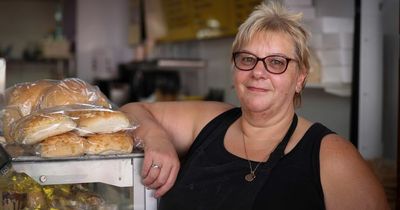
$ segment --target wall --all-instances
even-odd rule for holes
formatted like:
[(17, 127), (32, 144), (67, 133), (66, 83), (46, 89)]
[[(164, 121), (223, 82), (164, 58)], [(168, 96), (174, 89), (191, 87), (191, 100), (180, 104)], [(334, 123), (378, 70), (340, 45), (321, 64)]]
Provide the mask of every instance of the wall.
[[(233, 38), (221, 38), (219, 39), (203, 40), (199, 41), (195, 44), (191, 42), (189, 43), (166, 44), (158, 47), (156, 56), (171, 56), (175, 57), (198, 56), (203, 59), (207, 60), (208, 65), (206, 71), (208, 76), (206, 80), (206, 84), (208, 88), (221, 88), (225, 90), (225, 101), (239, 106), (239, 103), (232, 88), (232, 78), (230, 58), (231, 46)], [(313, 121), (319, 121), (346, 138), (349, 138), (350, 126), (350, 97), (340, 97), (324, 92), (322, 88), (307, 88), (303, 94), (303, 106), (297, 110), (298, 113)], [(354, 17), (354, 4), (349, 4), (348, 0), (339, 0), (334, 2), (327, 0), (317, 0), (315, 4), (317, 15), (324, 16)], [(193, 54), (193, 48), (198, 48), (197, 52)], [(339, 8), (333, 10), (331, 8)]]
[[(127, 38), (123, 34), (128, 24), (124, 18), (128, 17), (127, 0), (119, 0), (115, 1), (107, 0), (79, 0), (78, 5), (78, 75), (82, 78), (89, 80), (93, 79), (91, 68), (92, 51), (98, 46), (105, 47), (117, 48), (129, 51), (126, 42)], [(232, 38), (224, 38), (222, 39), (206, 40), (195, 42), (168, 44), (157, 46), (155, 50), (157, 56), (182, 57), (191, 56), (208, 60), (206, 86), (224, 89), (226, 101), (234, 104), (238, 103), (231, 88), (230, 49)], [(303, 105), (297, 112), (314, 121), (320, 121), (344, 137), (349, 138), (350, 118), (350, 98), (336, 96), (326, 93), (321, 89), (307, 88), (304, 93)], [(398, 87), (398, 63), (391, 68), (387, 68), (385, 76), (388, 81), (384, 83), (384, 106), (390, 109), (383, 117), (384, 127), (383, 138), (385, 139), (384, 156), (391, 157), (395, 155), (396, 118), (394, 113), (397, 107), (396, 98)], [(384, 23), (390, 24), (385, 31), (388, 35), (385, 41), (385, 56), (389, 65), (398, 59), (398, 36), (392, 34), (399, 29), (392, 30), (392, 25), (398, 26), (398, 21), (392, 24), (390, 20), (398, 20), (398, 16), (393, 18), (396, 13), (392, 8), (398, 8), (398, 0), (384, 0), (383, 9), (390, 12), (384, 15)], [(319, 16), (329, 16), (354, 17), (354, 2), (345, 0), (332, 1), (326, 0), (314, 1)], [(122, 56), (123, 59), (130, 56)]]
[(0, 1), (0, 27), (1, 31), (0, 36), (0, 48), (4, 48), (8, 46), (12, 46), (12, 52), (10, 57), (15, 58), (21, 58), (23, 50), (29, 47), (34, 47), (54, 29), (55, 25), (54, 12), (57, 2), (49, 0), (35, 1), (2, 0), (4, 1)]
[[(131, 59), (131, 50), (128, 44), (128, 31), (129, 13), (128, 0), (77, 0), (77, 29), (76, 33), (77, 51), (76, 55), (77, 61), (77, 75), (78, 77), (87, 81), (92, 81), (95, 79), (96, 75), (93, 68), (93, 63), (95, 54), (102, 54), (113, 61), (113, 63), (125, 62)], [(114, 66), (112, 71), (116, 71), (116, 66)]]
[(383, 82), (383, 107), (385, 107), (383, 111), (383, 126), (382, 130), (383, 135), (382, 138), (385, 143), (383, 146), (383, 153), (385, 157), (392, 159), (396, 159), (397, 148), (398, 122), (397, 115), (398, 117), (399, 85), (399, 42), (400, 38), (399, 29), (399, 0), (384, 0), (382, 6), (382, 14), (383, 22), (382, 20), (383, 36)]

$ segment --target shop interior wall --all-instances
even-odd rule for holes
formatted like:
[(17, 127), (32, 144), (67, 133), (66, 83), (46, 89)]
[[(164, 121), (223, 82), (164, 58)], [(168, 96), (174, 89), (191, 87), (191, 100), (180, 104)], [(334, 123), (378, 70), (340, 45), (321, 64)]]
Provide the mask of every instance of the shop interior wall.
[[(33, 50), (38, 47), (40, 41), (42, 40), (54, 30), (55, 22), (54, 18), (53, 18), (56, 2), (48, 0), (38, 1), (4, 0), (6, 1), (0, 1), (0, 50), (3, 52), (8, 51), (7, 57), (12, 59), (17, 62), (22, 59), (24, 50)], [(27, 71), (20, 68), (15, 68), (13, 72), (9, 71), (7, 73), (6, 87), (19, 82), (32, 81), (42, 78), (51, 78), (53, 75), (52, 69), (47, 65), (39, 65), (39, 68)], [(25, 66), (25, 63), (18, 66)], [(30, 67), (34, 67), (31, 64)]]
[(384, 0), (382, 6), (382, 17), (383, 39), (383, 83), (383, 121), (382, 138), (385, 143), (383, 145), (383, 152), (384, 156), (390, 159), (396, 159), (397, 153), (396, 149), (399, 143), (397, 140), (399, 130), (398, 129), (398, 117), (397, 119), (399, 108), (399, 70), (400, 72), (399, 63), (400, 59), (399, 52), (400, 41), (399, 18), (399, 0)]
[(53, 30), (55, 25), (54, 14), (54, 10), (56, 5), (55, 1), (24, 1), (18, 0), (14, 1), (9, 0), (5, 1), (0, 1), (0, 24), (1, 28), (0, 39), (0, 48), (12, 47), (11, 57), (16, 58), (21, 58), (23, 50), (28, 48), (32, 48), (39, 44), (38, 42), (43, 39)]
[[(76, 37), (77, 51), (76, 55), (77, 63), (77, 76), (91, 82), (95, 77), (91, 63), (95, 49), (105, 49), (117, 52), (117, 60), (123, 62), (129, 61), (134, 56), (127, 40), (129, 12), (129, 0), (77, 0), (77, 24)], [(399, 49), (398, 20), (399, 0), (383, 0), (384, 52), (384, 104), (383, 125), (384, 155), (389, 158), (396, 158), (397, 131), (398, 83), (398, 53)], [(163, 47), (175, 48), (174, 56), (184, 55), (189, 45), (192, 52), (194, 47), (197, 51), (193, 54), (203, 59), (207, 60), (208, 64), (205, 70), (207, 75), (206, 84), (208, 88), (225, 89), (225, 98), (228, 103), (239, 104), (231, 87), (230, 48), (233, 38), (222, 38), (220, 39), (205, 40), (193, 42), (171, 44)], [(37, 30), (54, 24), (51, 19), (42, 20), (38, 23), (29, 21), (40, 20), (42, 14), (47, 13), (46, 17), (53, 16), (49, 12), (53, 11), (50, 1), (25, 1), (22, 7), (10, 9), (5, 4), (18, 1), (0, 1), (0, 26), (15, 24), (14, 31), (0, 32), (0, 41), (16, 39), (15, 43), (22, 43), (21, 40), (39, 40), (45, 32)], [(303, 99), (303, 105), (297, 112), (314, 121), (320, 121), (347, 138), (349, 137), (350, 117), (350, 97), (340, 97), (325, 92), (320, 88), (307, 88), (304, 93)], [(340, 0), (340, 1), (318, 0), (314, 3), (317, 8), (317, 15), (329, 15), (353, 17), (354, 13), (354, 5), (352, 1)], [(25, 7), (39, 12), (35, 12), (36, 18), (25, 19), (15, 13)], [(18, 34), (18, 22), (28, 29), (29, 33)], [(13, 17), (13, 22), (6, 21)], [(29, 10), (24, 12), (29, 15)]]
[[(207, 60), (208, 65), (206, 70), (207, 74), (206, 84), (208, 88), (221, 88), (225, 90), (225, 98), (227, 102), (237, 104), (237, 100), (234, 95), (231, 85), (230, 52), (231, 38), (220, 38), (222, 39), (205, 40), (183, 43), (171, 43), (164, 46), (158, 46), (162, 48), (174, 49), (174, 56), (187, 56), (189, 51), (193, 52), (193, 47), (199, 50), (195, 53), (199, 58)], [(83, 43), (77, 47), (83, 47), (81, 53), (90, 48), (88, 41), (93, 47), (96, 43), (102, 45), (109, 42), (117, 42), (111, 33), (122, 33), (127, 30), (125, 26), (119, 22), (112, 23), (108, 20), (99, 25), (102, 19), (102, 12), (97, 12), (98, 19), (92, 18), (93, 22), (87, 22), (87, 17), (92, 15), (97, 10), (101, 11), (109, 6), (119, 4), (119, 12), (113, 12), (107, 15), (107, 19), (114, 19), (113, 15), (120, 16), (125, 16), (129, 15), (126, 10), (128, 2), (127, 0), (101, 0), (101, 4), (97, 0), (95, 5), (93, 0), (80, 0), (78, 3), (78, 25), (81, 24), (78, 28), (78, 35), (77, 39)], [(325, 124), (348, 139), (350, 128), (350, 109), (351, 97), (346, 97), (336, 96), (325, 92), (319, 88), (308, 88), (304, 93), (304, 104), (298, 111), (299, 113), (314, 121), (319, 121)], [(314, 1), (317, 11), (317, 15), (335, 16), (344, 17), (354, 17), (354, 2), (345, 0), (336, 1), (322, 0)], [(78, 75), (87, 79), (92, 79), (93, 75), (90, 72), (90, 60), (82, 54), (78, 54), (78, 59), (82, 59), (78, 64)], [(383, 156), (393, 157), (396, 152), (394, 145), (396, 141), (393, 128), (390, 133), (394, 136), (388, 136), (384, 143), (386, 149)], [(386, 102), (396, 106), (388, 99), (396, 93), (389, 90), (389, 95)], [(89, 24), (95, 24), (98, 28), (89, 30), (85, 27)], [(109, 36), (98, 35), (98, 32), (106, 29)], [(384, 120), (384, 122), (390, 123), (392, 128), (396, 126), (392, 116), (389, 122)], [(121, 48), (127, 39), (121, 39), (119, 42)], [(84, 36), (87, 39), (80, 39), (79, 34), (89, 33)], [(388, 77), (397, 78), (393, 77), (391, 70)], [(112, 24), (113, 30), (109, 30), (110, 25), (106, 24)], [(384, 0), (384, 4), (392, 0)], [(79, 30), (84, 30), (87, 32), (79, 32)], [(167, 52), (164, 57), (169, 55)], [(392, 110), (387, 113), (393, 113)], [(166, 50), (159, 50), (162, 52)]]

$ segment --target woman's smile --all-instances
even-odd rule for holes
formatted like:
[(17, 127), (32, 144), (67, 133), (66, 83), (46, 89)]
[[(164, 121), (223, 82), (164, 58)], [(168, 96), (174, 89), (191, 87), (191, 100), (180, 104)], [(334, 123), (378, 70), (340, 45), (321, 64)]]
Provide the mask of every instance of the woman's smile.
[(268, 90), (269, 89), (261, 87), (253, 86), (246, 86), (247, 89), (252, 92), (267, 92)]

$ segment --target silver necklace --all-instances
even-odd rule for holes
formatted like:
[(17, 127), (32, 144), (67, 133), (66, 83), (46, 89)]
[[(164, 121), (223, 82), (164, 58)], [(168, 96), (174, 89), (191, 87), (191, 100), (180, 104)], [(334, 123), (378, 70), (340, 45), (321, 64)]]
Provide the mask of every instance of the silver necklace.
[[(268, 163), (270, 168), (274, 167), (279, 160), (284, 155), (284, 151), (297, 125), (298, 119), (296, 114), (294, 114), (291, 124), (284, 137), (274, 150), (269, 154), (266, 158), (269, 156), (268, 160), (266, 160)], [(251, 182), (256, 178), (255, 171), (256, 173), (256, 171), (263, 161), (258, 162), (254, 169), (248, 157), (245, 141), (243, 129), (242, 130), (242, 137), (245, 155), (249, 165), (250, 171), (250, 173), (246, 174), (244, 178), (245, 178), (246, 181)]]
[(263, 161), (258, 162), (254, 169), (253, 168), (250, 160), (249, 160), (247, 151), (244, 137), (244, 135), (242, 132), (242, 137), (244, 149), (245, 155), (249, 165), (250, 173), (246, 174), (244, 178), (245, 178), (246, 181), (251, 182), (252, 182), (256, 177), (255, 173), (258, 168), (262, 162)]

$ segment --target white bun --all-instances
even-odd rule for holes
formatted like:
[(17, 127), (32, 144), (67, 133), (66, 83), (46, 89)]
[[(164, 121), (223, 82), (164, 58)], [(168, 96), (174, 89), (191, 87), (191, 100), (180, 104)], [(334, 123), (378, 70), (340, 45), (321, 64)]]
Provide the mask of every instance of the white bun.
[(76, 104), (88, 104), (101, 106), (107, 108), (111, 108), (111, 104), (109, 103), (107, 98), (101, 92), (98, 88), (89, 84), (82, 80), (74, 78), (69, 78), (61, 81), (52, 87), (47, 90), (42, 97), (40, 108), (48, 108), (58, 106)]
[(11, 89), (9, 94), (7, 94), (7, 106), (17, 106), (22, 116), (26, 116), (30, 114), (34, 110), (38, 108), (38, 105), (42, 95), (46, 90), (53, 86), (54, 83), (49, 80), (41, 80), (36, 82), (30, 83), (22, 83), (15, 86)]
[(76, 123), (68, 116), (63, 114), (57, 113), (50, 114), (40, 114), (30, 115), (20, 121), (18, 121), (18, 125), (12, 130), (11, 136), (18, 142), (24, 144), (34, 144), (39, 142), (49, 137), (65, 133), (72, 130), (76, 128)]
[(73, 132), (69, 132), (62, 134), (58, 135), (47, 138), (40, 143), (37, 148), (37, 152), (40, 156), (45, 157), (65, 157), (80, 156), (84, 154), (84, 146), (86, 140), (82, 137), (79, 136)]
[(15, 126), (15, 122), (21, 118), (22, 118), (21, 114), (18, 108), (19, 107), (12, 106), (14, 107), (8, 107), (4, 108), (3, 113), (2, 123), (3, 135), (7, 143), (13, 143), (15, 142), (13, 137), (11, 135), (11, 131), (14, 126)]
[(123, 112), (117, 111), (103, 111), (94, 110), (90, 111), (86, 111), (72, 112), (69, 115), (74, 118), (77, 123), (77, 131), (81, 136), (85, 136), (98, 133), (112, 133), (120, 131), (129, 128), (130, 124), (129, 120)]
[(128, 154), (132, 152), (133, 146), (133, 141), (131, 137), (125, 132), (116, 132), (118, 133), (104, 134), (98, 134), (87, 137), (85, 149), (85, 153), (91, 155), (101, 155), (122, 154)]

